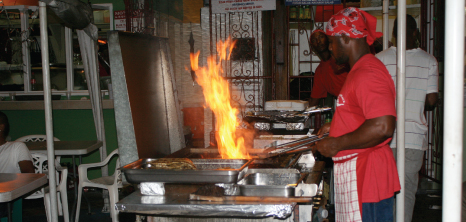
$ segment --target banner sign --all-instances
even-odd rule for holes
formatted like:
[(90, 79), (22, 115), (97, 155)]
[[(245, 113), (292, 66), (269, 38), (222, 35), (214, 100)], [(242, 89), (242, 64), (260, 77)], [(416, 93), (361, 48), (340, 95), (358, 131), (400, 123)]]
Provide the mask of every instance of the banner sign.
[(260, 11), (275, 10), (276, 8), (276, 0), (213, 0), (211, 1), (212, 7), (212, 13), (220, 13), (237, 12), (256, 11)]
[(341, 4), (341, 0), (285, 0), (285, 4), (286, 6), (297, 5), (326, 5)]

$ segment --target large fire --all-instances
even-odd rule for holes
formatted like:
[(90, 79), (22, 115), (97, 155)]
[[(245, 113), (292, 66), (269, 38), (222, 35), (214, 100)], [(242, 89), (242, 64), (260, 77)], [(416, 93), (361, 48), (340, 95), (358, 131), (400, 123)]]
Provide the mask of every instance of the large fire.
[(237, 138), (236, 131), (239, 122), (237, 119), (238, 110), (232, 107), (230, 101), (230, 91), (228, 82), (222, 76), (223, 71), (222, 66), (222, 61), (228, 61), (233, 48), (236, 43), (229, 38), (224, 42), (221, 41), (217, 43), (218, 59), (214, 56), (209, 56), (207, 59), (207, 67), (198, 67), (198, 62), (199, 52), (190, 55), (191, 63), (191, 68), (197, 75), (196, 81), (203, 89), (203, 93), (207, 104), (213, 112), (217, 121), (218, 134), (216, 136), (219, 152), (222, 158), (227, 159), (248, 159), (250, 158), (245, 146), (243, 137)]

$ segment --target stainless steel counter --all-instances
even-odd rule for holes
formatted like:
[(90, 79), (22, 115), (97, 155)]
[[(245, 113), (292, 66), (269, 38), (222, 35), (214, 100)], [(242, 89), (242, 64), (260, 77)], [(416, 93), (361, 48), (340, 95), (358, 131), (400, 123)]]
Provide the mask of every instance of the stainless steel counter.
[(115, 205), (120, 212), (127, 212), (145, 214), (154, 214), (160, 216), (178, 216), (227, 217), (266, 217), (273, 216), (277, 218), (285, 218), (291, 215), (296, 203), (250, 202), (227, 201), (223, 202), (197, 201), (189, 201), (189, 194), (195, 192), (198, 187), (197, 185), (165, 184), (166, 195), (162, 196), (142, 196), (138, 190), (121, 200)]
[[(255, 220), (266, 221), (279, 221), (283, 222), (290, 221), (295, 221), (298, 217), (300, 221), (309, 221), (312, 216), (312, 203), (298, 205), (296, 202), (272, 202), (266, 201), (248, 202), (232, 201), (214, 202), (194, 200), (189, 200), (189, 195), (194, 192), (202, 185), (198, 184), (165, 184), (165, 196), (149, 196), (141, 195), (139, 189), (116, 203), (117, 210), (123, 213), (132, 213), (148, 215), (150, 216), (148, 221), (165, 221), (170, 222), (185, 221), (216, 222), (225, 220), (234, 222)], [(319, 184), (322, 177), (324, 162), (317, 161), (309, 175), (305, 181), (308, 184)]]

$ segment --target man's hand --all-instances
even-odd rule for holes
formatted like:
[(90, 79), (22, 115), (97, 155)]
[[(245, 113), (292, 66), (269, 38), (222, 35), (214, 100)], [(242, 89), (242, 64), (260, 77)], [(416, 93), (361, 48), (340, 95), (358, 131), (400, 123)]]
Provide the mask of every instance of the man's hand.
[(332, 157), (336, 155), (340, 150), (340, 149), (338, 145), (337, 138), (331, 137), (327, 137), (320, 141), (316, 142), (316, 150), (320, 152), (319, 153), (326, 157)]
[(330, 131), (330, 127), (331, 123), (329, 122), (327, 123), (326, 123), (321, 127), (317, 133), (318, 137), (318, 138), (322, 138), (322, 137), (324, 134), (329, 132)]
[(35, 171), (34, 166), (32, 161), (27, 160), (23, 160), (23, 161), (18, 162), (20, 169), (21, 173), (35, 173)]

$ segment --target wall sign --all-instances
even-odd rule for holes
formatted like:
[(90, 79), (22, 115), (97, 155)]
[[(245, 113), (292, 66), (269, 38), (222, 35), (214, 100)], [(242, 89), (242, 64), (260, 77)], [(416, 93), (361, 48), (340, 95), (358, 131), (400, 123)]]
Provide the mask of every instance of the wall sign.
[(212, 13), (220, 13), (235, 12), (256, 11), (260, 11), (275, 10), (276, 8), (276, 0), (213, 0), (211, 1), (212, 5)]
[(341, 0), (285, 0), (285, 5), (289, 6), (292, 5), (326, 5), (341, 4)]

